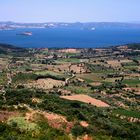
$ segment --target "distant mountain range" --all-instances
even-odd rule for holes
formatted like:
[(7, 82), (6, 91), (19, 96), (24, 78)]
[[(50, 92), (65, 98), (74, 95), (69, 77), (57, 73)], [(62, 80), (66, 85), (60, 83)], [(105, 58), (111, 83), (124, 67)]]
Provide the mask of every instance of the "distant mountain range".
[(24, 23), (8, 22), (0, 22), (0, 29), (2, 30), (6, 30), (20, 28), (68, 28), (85, 29), (89, 29), (93, 30), (98, 29), (110, 29), (119, 28), (126, 29), (130, 28), (135, 29), (140, 28), (140, 23), (129, 23), (113, 22), (91, 22), (83, 23), (79, 22), (73, 23), (57, 22), (53, 22), (39, 23)]

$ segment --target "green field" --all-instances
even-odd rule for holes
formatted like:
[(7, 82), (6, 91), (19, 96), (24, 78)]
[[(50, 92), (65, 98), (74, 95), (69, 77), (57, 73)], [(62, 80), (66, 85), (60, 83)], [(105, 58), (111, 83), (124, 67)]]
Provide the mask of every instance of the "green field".
[(93, 92), (90, 87), (74, 86), (67, 86), (69, 87), (65, 87), (63, 88), (72, 92), (72, 93), (79, 94), (86, 94), (93, 93)]
[(136, 87), (137, 84), (140, 88), (140, 80), (137, 78), (133, 79), (127, 79), (123, 80), (123, 84), (126, 84), (131, 87)]
[(81, 61), (79, 59), (75, 58), (59, 58), (59, 60), (58, 58), (56, 62), (61, 63), (71, 62), (72, 63), (79, 63)]
[(35, 74), (40, 75), (49, 75), (58, 76), (62, 76), (64, 74), (55, 72), (52, 71), (44, 70), (42, 71), (36, 71)]
[(6, 84), (7, 78), (7, 77), (6, 73), (1, 73), (0, 71), (0, 85), (2, 85)]
[(123, 115), (129, 117), (139, 118), (140, 120), (140, 112), (136, 111), (127, 110), (121, 109), (117, 109), (113, 111), (114, 114), (118, 114)]
[(102, 80), (101, 76), (103, 75), (101, 74), (91, 73), (89, 74), (77, 74), (77, 77), (81, 78), (88, 82), (89, 83), (91, 83), (95, 81), (98, 82)]

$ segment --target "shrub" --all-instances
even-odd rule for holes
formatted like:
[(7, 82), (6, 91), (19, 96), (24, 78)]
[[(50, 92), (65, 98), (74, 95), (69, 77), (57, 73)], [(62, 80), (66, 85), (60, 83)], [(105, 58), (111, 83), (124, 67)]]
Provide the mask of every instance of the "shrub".
[(85, 131), (85, 128), (80, 125), (75, 125), (72, 129), (72, 134), (77, 137), (83, 135)]

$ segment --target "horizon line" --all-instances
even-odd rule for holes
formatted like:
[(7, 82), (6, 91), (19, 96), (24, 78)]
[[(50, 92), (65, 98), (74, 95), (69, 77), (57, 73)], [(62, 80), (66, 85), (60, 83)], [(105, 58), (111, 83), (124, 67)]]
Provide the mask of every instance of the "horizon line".
[(123, 23), (136, 24), (140, 24), (140, 21), (84, 21), (86, 22), (78, 21), (69, 22), (63, 21), (51, 21), (37, 22), (27, 22), (29, 21), (25, 22), (13, 21), (0, 21), (1, 22), (5, 22), (18, 23), (22, 23), (26, 24), (33, 23), (41, 23), (39, 24), (44, 23)]

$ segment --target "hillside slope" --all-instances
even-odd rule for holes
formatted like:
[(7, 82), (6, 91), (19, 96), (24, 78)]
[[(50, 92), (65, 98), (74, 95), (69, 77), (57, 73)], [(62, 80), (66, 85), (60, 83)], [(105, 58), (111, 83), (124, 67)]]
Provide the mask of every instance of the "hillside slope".
[(7, 44), (0, 44), (0, 54), (9, 55), (25, 55), (26, 52), (27, 54), (27, 49), (22, 48), (11, 45)]

